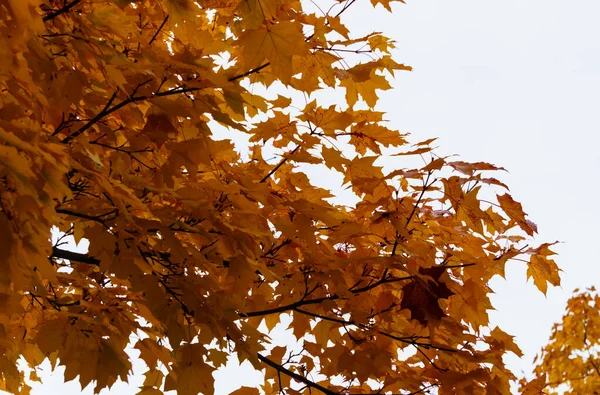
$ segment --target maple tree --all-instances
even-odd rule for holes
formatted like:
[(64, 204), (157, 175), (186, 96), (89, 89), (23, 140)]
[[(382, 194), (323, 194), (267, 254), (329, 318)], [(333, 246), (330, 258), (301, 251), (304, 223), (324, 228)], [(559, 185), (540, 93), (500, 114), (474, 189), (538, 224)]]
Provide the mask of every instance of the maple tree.
[[(338, 0), (312, 7), (297, 0), (1, 0), (0, 5), (0, 247), (0, 389), (13, 393), (28, 393), (27, 380), (36, 380), (35, 368), (45, 360), (65, 367), (65, 380), (78, 379), (83, 387), (94, 381), (96, 392), (128, 377), (132, 363), (124, 349), (132, 343), (149, 369), (140, 395), (175, 390), (180, 394), (214, 393), (212, 373), (234, 355), (266, 374), (263, 388), (243, 388), (235, 393), (421, 393), (437, 387), (439, 393), (507, 394), (514, 376), (501, 360), (506, 351), (521, 354), (512, 337), (498, 328), (489, 328), (489, 279), (504, 272), (505, 263), (523, 261), (540, 291), (560, 281), (549, 243), (534, 248), (523, 243), (537, 231), (519, 204), (507, 192), (492, 193), (506, 186), (486, 173), (503, 169), (486, 163), (468, 163), (434, 155), (430, 140), (411, 145), (405, 135), (387, 127), (383, 114), (375, 109), (379, 90), (389, 89), (393, 72), (411, 69), (392, 60), (393, 41), (377, 32), (356, 38), (343, 22), (344, 13), (356, 0)], [(313, 185), (301, 168), (318, 163), (343, 176), (343, 183), (359, 200), (354, 207), (337, 206), (330, 191)], [(272, 348), (268, 333), (286, 314), (298, 344)], [(427, 158), (424, 164), (384, 172), (376, 160), (385, 155), (402, 161), (407, 156)], [(231, 140), (215, 137), (222, 128), (248, 135), (247, 155), (236, 150)], [(90, 241), (88, 253), (68, 251), (62, 242), (69, 236)], [(346, 102), (324, 107), (319, 94), (343, 90)], [(391, 0), (371, 0), (375, 4), (391, 10)], [(62, 232), (55, 244), (50, 241), (53, 226)], [(20, 359), (30, 367), (29, 373), (19, 366)]]
[(600, 361), (599, 357), (600, 335), (600, 297), (594, 287), (581, 291), (576, 289), (573, 296), (568, 300), (566, 312), (561, 322), (553, 326), (549, 343), (543, 347), (541, 355), (536, 358), (536, 365), (534, 369), (534, 377), (531, 381), (521, 380), (523, 393), (536, 394), (542, 393), (547, 394), (561, 393), (566, 394), (600, 394)]

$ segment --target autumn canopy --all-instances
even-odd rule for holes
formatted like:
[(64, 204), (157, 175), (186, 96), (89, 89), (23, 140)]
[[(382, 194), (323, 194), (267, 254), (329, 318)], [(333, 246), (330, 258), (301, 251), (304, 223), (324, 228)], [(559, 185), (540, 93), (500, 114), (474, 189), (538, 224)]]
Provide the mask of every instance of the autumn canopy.
[[(242, 388), (238, 394), (317, 394), (418, 393), (436, 387), (440, 394), (508, 394), (513, 375), (501, 360), (505, 352), (521, 353), (510, 335), (488, 325), (489, 279), (504, 272), (505, 264), (526, 264), (536, 286), (543, 292), (560, 281), (549, 244), (535, 245), (529, 240), (537, 230), (494, 173), (501, 169), (486, 163), (468, 163), (435, 155), (429, 141), (408, 143), (409, 137), (389, 128), (384, 114), (375, 110), (379, 91), (389, 89), (393, 73), (411, 70), (391, 57), (394, 42), (376, 32), (359, 38), (344, 23), (344, 13), (356, 0), (319, 1), (271, 0), (0, 0), (0, 388), (12, 393), (28, 393), (27, 380), (36, 379), (35, 368), (45, 360), (65, 367), (65, 380), (76, 379), (98, 391), (128, 377), (133, 363), (124, 349), (135, 346), (148, 370), (140, 395), (175, 390), (180, 394), (214, 393), (213, 372), (234, 355), (266, 374), (263, 388)], [(357, 197), (355, 206), (340, 206), (329, 190), (316, 187), (302, 169), (318, 165), (343, 176), (343, 185)], [(274, 347), (268, 333), (286, 315), (298, 343)], [(88, 253), (68, 251), (62, 242), (69, 236), (90, 241)], [(379, 158), (391, 157), (399, 166), (384, 173)], [(391, 0), (370, 0), (383, 12), (392, 9)], [(334, 105), (323, 105), (327, 93), (343, 98)], [(245, 146), (234, 148), (233, 135)]]

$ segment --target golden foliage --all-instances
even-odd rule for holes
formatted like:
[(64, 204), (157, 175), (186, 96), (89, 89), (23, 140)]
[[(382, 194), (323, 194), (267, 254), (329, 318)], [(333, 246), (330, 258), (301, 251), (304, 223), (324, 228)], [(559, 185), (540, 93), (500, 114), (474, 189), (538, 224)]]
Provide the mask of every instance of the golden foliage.
[[(560, 281), (548, 247), (525, 248), (519, 243), (537, 230), (517, 202), (505, 193), (492, 204), (479, 198), (481, 187), (504, 185), (482, 173), (500, 169), (486, 163), (451, 162), (432, 153), (429, 140), (410, 147), (404, 135), (387, 127), (381, 113), (372, 109), (395, 71), (411, 70), (390, 58), (393, 42), (377, 32), (357, 39), (343, 22), (343, 14), (355, 1), (335, 1), (318, 13), (307, 12), (308, 2), (275, 0), (1, 0), (0, 13), (0, 390), (25, 394), (29, 390), (17, 362), (22, 356), (32, 370), (46, 359), (65, 367), (66, 380), (78, 379), (84, 387), (94, 380), (96, 392), (128, 377), (132, 363), (124, 350), (132, 339), (148, 369), (140, 394), (158, 394), (170, 389), (182, 394), (213, 393), (213, 373), (234, 353), (265, 373), (264, 393), (370, 393), (375, 382), (383, 393), (421, 392), (437, 386), (440, 394), (509, 393), (509, 382), (515, 378), (501, 360), (506, 351), (521, 353), (510, 336), (496, 328), (487, 336), (490, 278), (504, 272), (505, 263), (529, 258), (529, 274), (542, 291)], [(315, 187), (298, 166), (319, 163), (344, 176), (344, 183), (360, 199), (353, 209), (331, 203), (329, 191)], [(287, 314), (299, 345), (273, 348), (261, 324), (272, 328)], [(399, 158), (428, 155), (432, 159), (420, 168), (401, 168), (385, 173), (376, 161), (387, 151)], [(248, 134), (248, 158), (215, 134), (224, 129)], [(329, 107), (321, 105), (318, 93), (336, 89), (345, 89), (347, 102)], [(64, 249), (65, 236), (91, 241), (86, 254)], [(53, 225), (63, 233), (56, 243), (49, 242)], [(392, 0), (371, 0), (390, 10)], [(256, 394), (256, 389), (242, 388), (235, 393)], [(273, 162), (267, 159), (274, 151), (280, 158)]]
[(521, 386), (524, 393), (539, 394), (600, 394), (600, 361), (599, 357), (600, 337), (600, 297), (593, 286), (585, 291), (575, 290), (573, 296), (568, 300), (566, 312), (560, 323), (554, 325), (552, 331), (549, 343), (542, 349), (541, 355), (537, 358), (534, 373), (535, 377), (529, 383), (521, 379)]

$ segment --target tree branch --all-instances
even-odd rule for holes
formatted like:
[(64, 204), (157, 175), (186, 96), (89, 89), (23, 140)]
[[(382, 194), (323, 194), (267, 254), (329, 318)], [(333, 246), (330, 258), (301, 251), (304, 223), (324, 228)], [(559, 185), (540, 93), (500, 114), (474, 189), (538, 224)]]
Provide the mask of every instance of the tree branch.
[[(183, 94), (196, 91), (203, 89), (198, 87), (186, 87), (175, 88), (162, 92), (156, 92), (150, 95), (135, 96), (136, 91), (143, 85), (151, 81), (146, 81), (135, 88), (128, 98), (111, 107), (112, 103), (116, 97), (116, 92), (111, 96), (103, 109), (83, 126), (63, 139), (61, 143), (67, 143), (86, 131), (105, 117), (129, 104), (152, 99), (154, 97), (164, 97), (179, 94)], [(268, 62), (258, 67), (250, 70), (242, 74), (230, 78), (227, 80), (231, 82), (256, 73), (270, 65)], [(57, 12), (64, 13), (82, 0), (75, 0)], [(163, 27), (169, 17), (167, 16), (159, 29)], [(156, 37), (153, 37), (149, 44), (153, 42)]]
[(81, 2), (81, 0), (74, 0), (69, 3), (64, 5), (64, 7), (49, 13), (45, 16), (43, 17), (43, 21), (46, 22), (51, 20), (55, 18), (64, 13), (68, 12), (75, 6)]
[[(588, 360), (594, 369), (597, 375), (600, 376), (600, 369), (598, 365), (595, 362), (593, 357), (588, 348), (588, 352), (589, 356)], [(587, 338), (588, 321), (587, 316), (587, 312), (586, 314), (586, 318), (584, 322), (584, 344), (589, 347), (591, 346), (588, 341)]]
[(285, 374), (299, 382), (303, 383), (308, 387), (313, 388), (320, 391), (324, 394), (329, 395), (339, 395), (339, 392), (328, 389), (312, 381), (301, 375), (291, 371), (283, 366), (267, 358), (260, 354), (257, 354), (259, 360), (269, 366), (273, 368), (279, 372)]
[(78, 253), (72, 251), (64, 250), (54, 247), (53, 248), (51, 258), (65, 259), (66, 260), (79, 262), (93, 265), (98, 266), (100, 265), (100, 260), (96, 258), (89, 256), (88, 254)]
[[(309, 300), (302, 299), (296, 302), (286, 305), (264, 310), (244, 313), (239, 313), (240, 318), (247, 318), (285, 312), (296, 309), (303, 306), (321, 303), (328, 300), (336, 300), (340, 299), (340, 296), (336, 294), (332, 294), (332, 295), (314, 299), (307, 299)], [(353, 290), (349, 290), (351, 293), (356, 294), (368, 291), (382, 284), (403, 281), (412, 279), (415, 276), (407, 276), (405, 277), (393, 277), (383, 278), (369, 285)]]
[(321, 303), (328, 300), (336, 300), (340, 298), (336, 293), (327, 297), (323, 297), (314, 299), (305, 300), (301, 300), (297, 302), (286, 305), (264, 310), (250, 312), (244, 313), (239, 313), (240, 318), (248, 318), (279, 313), (283, 313), (292, 310), (294, 310), (299, 307), (308, 305)]
[(373, 328), (363, 324), (358, 324), (353, 321), (347, 321), (343, 319), (325, 316), (298, 308), (293, 311), (316, 318), (332, 322), (338, 323), (342, 325), (355, 326), (365, 330), (371, 330), (381, 335), (400, 342), (412, 345), (416, 347), (420, 346), (426, 349), (433, 348), (441, 351), (452, 352), (456, 352), (457, 350), (441, 346), (437, 346), (430, 343), (423, 343), (416, 340), (415, 336), (410, 336), (402, 337), (390, 334), (376, 328)]
[(259, 182), (259, 183), (263, 183), (264, 182), (272, 175), (285, 163), (286, 163), (289, 158), (289, 156), (293, 155), (301, 146), (302, 145), (298, 145), (290, 152), (283, 158), (282, 158), (280, 162), (263, 177)]
[(169, 15), (167, 15), (149, 42), (148, 45), (149, 46), (154, 42), (158, 35), (161, 31), (166, 23), (169, 17)]
[[(405, 228), (409, 224), (413, 217), (426, 191), (432, 184), (428, 184), (432, 171), (430, 170), (427, 175), (427, 177), (423, 184), (423, 188), (410, 214), (405, 223)], [(395, 256), (396, 252), (399, 242), (399, 234), (396, 230), (396, 235), (394, 243), (391, 254), (391, 256)]]
[(83, 126), (71, 134), (64, 138), (61, 142), (66, 144), (93, 126), (105, 117), (129, 104), (141, 101), (149, 100), (155, 97), (163, 97), (197, 91), (203, 88), (193, 87), (184, 88), (186, 87), (175, 88), (162, 92), (156, 92), (150, 95), (135, 96), (136, 91), (143, 84), (139, 84), (128, 98), (113, 106), (110, 106), (116, 96), (116, 92), (112, 95), (107, 104), (101, 111)]
[[(340, 299), (340, 296), (336, 294), (331, 295), (314, 299), (300, 299), (299, 301), (286, 305), (264, 310), (242, 313), (238, 313), (241, 318), (248, 318), (279, 313), (283, 313), (292, 310), (296, 310), (303, 306), (317, 304), (329, 300), (336, 300)], [(379, 280), (360, 288), (354, 289), (350, 288), (348, 291), (355, 294), (366, 292), (380, 285), (390, 283), (409, 280), (413, 279), (416, 276), (412, 275), (403, 277), (396, 277), (383, 275)], [(447, 269), (474, 266), (474, 262), (461, 265), (445, 266), (439, 266)]]
[(409, 224), (413, 217), (426, 191), (431, 185), (429, 182), (432, 171), (430, 170), (427, 175), (427, 177), (423, 184), (423, 188), (419, 196), (417, 201), (414, 206), (408, 218), (407, 219), (405, 226)]
[(593, 359), (593, 358), (590, 357), (589, 360), (590, 363), (598, 375), (599, 377), (600, 375), (600, 370), (598, 366)]
[(260, 66), (250, 70), (246, 72), (235, 76), (228, 79), (229, 82), (232, 82), (250, 75), (259, 72), (270, 65), (270, 61)]
[[(106, 226), (104, 222), (114, 219), (118, 214), (118, 209), (114, 209), (106, 213), (95, 216), (77, 212), (67, 209), (55, 208), (56, 213), (63, 214), (92, 221), (97, 222), (101, 224)], [(107, 216), (109, 218), (103, 218)]]

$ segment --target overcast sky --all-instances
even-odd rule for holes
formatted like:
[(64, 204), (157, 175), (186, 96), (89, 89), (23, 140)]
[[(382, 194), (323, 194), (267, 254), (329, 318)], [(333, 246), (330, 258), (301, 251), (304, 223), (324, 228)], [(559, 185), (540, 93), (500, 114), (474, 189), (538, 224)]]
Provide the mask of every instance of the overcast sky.
[[(512, 0), (496, 1), (474, 0), (407, 0), (407, 4), (394, 6), (394, 14), (387, 14), (380, 8), (373, 13), (365, 0), (360, 0), (345, 14), (346, 21), (356, 33), (380, 30), (397, 41), (396, 60), (414, 67), (414, 72), (397, 74), (393, 91), (383, 93), (380, 108), (388, 112), (392, 127), (411, 133), (413, 142), (438, 136), (438, 155), (459, 154), (462, 160), (490, 162), (506, 168), (510, 173), (499, 175), (539, 228), (539, 241), (563, 241), (555, 250), (560, 253), (556, 260), (564, 271), (561, 288), (550, 289), (546, 298), (526, 281), (524, 264), (507, 265), (507, 280), (497, 279), (492, 284), (495, 294), (492, 301), (497, 309), (491, 316), (494, 323), (513, 335), (525, 353), (525, 358), (508, 357), (507, 361), (514, 370), (529, 372), (533, 357), (547, 340), (552, 323), (560, 319), (567, 299), (574, 288), (599, 285), (600, 269), (594, 249), (599, 243), (596, 227), (600, 222), (600, 209), (596, 207), (600, 185), (600, 97), (600, 26), (598, 19), (600, 4), (597, 0)], [(33, 394), (58, 393), (81, 394), (78, 383), (61, 384), (59, 375), (54, 374), (46, 385), (35, 387)], [(247, 377), (244, 369), (220, 375), (216, 394), (224, 394), (242, 384), (238, 379)], [(135, 394), (136, 386), (116, 385), (110, 394)], [(90, 386), (85, 393), (93, 393)]]

